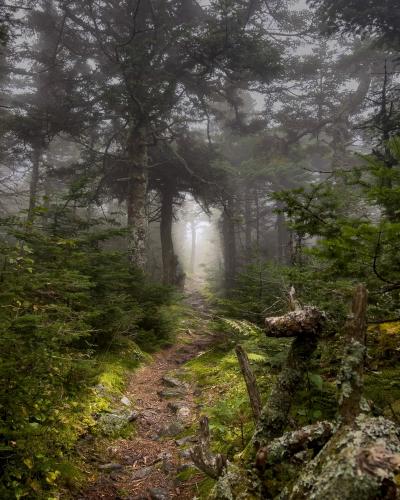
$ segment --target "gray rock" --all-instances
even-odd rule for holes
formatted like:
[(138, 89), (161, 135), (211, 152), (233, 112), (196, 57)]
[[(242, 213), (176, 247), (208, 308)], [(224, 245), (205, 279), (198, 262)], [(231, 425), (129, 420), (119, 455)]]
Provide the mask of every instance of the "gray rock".
[(150, 498), (153, 500), (169, 500), (170, 498), (169, 492), (165, 489), (161, 488), (150, 488), (149, 491)]
[(160, 436), (167, 437), (172, 437), (177, 435), (181, 433), (184, 429), (184, 427), (181, 422), (176, 421), (174, 421), (170, 423), (161, 428), (160, 432)]
[(181, 381), (178, 379), (174, 377), (169, 375), (165, 375), (162, 379), (163, 383), (168, 387), (173, 388), (180, 388), (185, 386), (185, 384)]
[(177, 471), (178, 473), (183, 472), (189, 469), (193, 468), (193, 464), (191, 464), (185, 463), (187, 464), (182, 464), (182, 465), (178, 467)]
[(179, 456), (184, 459), (190, 459), (191, 457), (190, 451), (189, 449), (179, 450)]
[(181, 420), (185, 421), (186, 420), (190, 417), (191, 412), (189, 408), (184, 406), (180, 408), (179, 409), (176, 414), (178, 419)]
[(99, 466), (98, 468), (101, 470), (110, 471), (115, 471), (122, 470), (123, 468), (123, 466), (121, 464), (117, 463), (110, 463), (106, 464), (100, 465)]
[(169, 398), (180, 397), (185, 395), (186, 394), (186, 390), (183, 386), (182, 388), (169, 389), (158, 391), (158, 395), (162, 398), (168, 399)]
[(134, 471), (131, 477), (134, 480), (144, 479), (152, 473), (154, 469), (153, 466), (148, 466)]
[(130, 413), (104, 413), (99, 416), (97, 423), (97, 429), (102, 435), (107, 436), (113, 436), (119, 433), (129, 424), (131, 415)]
[(135, 421), (140, 415), (141, 414), (137, 411), (133, 411), (129, 414), (128, 419), (128, 421), (131, 422)]
[(120, 401), (120, 402), (126, 406), (131, 406), (131, 401), (125, 396), (123, 396)]
[(96, 392), (102, 395), (104, 395), (108, 392), (106, 387), (102, 384), (98, 384), (93, 388), (97, 391)]
[(192, 443), (197, 442), (197, 440), (196, 436), (186, 436), (174, 441), (176, 442), (177, 446), (182, 446), (188, 443)]
[(167, 407), (176, 413), (177, 411), (186, 406), (186, 403), (183, 401), (169, 401)]

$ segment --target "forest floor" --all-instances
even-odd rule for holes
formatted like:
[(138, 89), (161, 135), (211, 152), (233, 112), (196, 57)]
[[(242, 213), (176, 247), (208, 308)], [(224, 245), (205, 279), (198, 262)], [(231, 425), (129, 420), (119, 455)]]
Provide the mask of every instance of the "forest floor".
[[(80, 500), (111, 499), (138, 500), (192, 499), (197, 496), (198, 485), (205, 480), (204, 475), (193, 470), (188, 449), (196, 439), (193, 432), (199, 419), (200, 405), (196, 401), (199, 391), (196, 384), (182, 380), (185, 364), (208, 350), (214, 341), (214, 336), (207, 328), (208, 324), (204, 301), (198, 290), (187, 291), (186, 303), (189, 311), (189, 325), (194, 325), (193, 329), (186, 327), (177, 337), (173, 345), (154, 355), (151, 361), (130, 374), (124, 394), (128, 400), (134, 402), (134, 407), (137, 414), (133, 431), (129, 437), (96, 441), (81, 452), (93, 463), (89, 466), (97, 470), (91, 483), (74, 497)], [(189, 468), (193, 472), (184, 474)]]

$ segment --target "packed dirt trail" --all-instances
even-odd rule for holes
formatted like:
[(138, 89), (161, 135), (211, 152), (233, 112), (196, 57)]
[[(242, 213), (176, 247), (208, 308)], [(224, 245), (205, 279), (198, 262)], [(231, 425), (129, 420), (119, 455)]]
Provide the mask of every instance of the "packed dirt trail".
[(188, 448), (195, 439), (193, 432), (188, 436), (188, 429), (199, 420), (199, 409), (195, 401), (196, 387), (185, 382), (179, 378), (184, 368), (184, 364), (206, 350), (214, 338), (207, 330), (203, 301), (200, 294), (195, 290), (187, 293), (186, 303), (191, 307), (198, 326), (194, 332), (188, 327), (178, 337), (174, 345), (154, 355), (153, 360), (132, 373), (125, 392), (126, 396), (134, 403), (138, 415), (135, 424), (135, 433), (127, 439), (117, 438), (106, 451), (107, 456), (101, 458), (105, 465), (100, 466), (100, 475), (94, 483), (76, 497), (80, 500), (111, 499), (142, 500), (192, 499), (196, 497), (196, 483), (205, 477), (201, 474), (186, 481), (177, 480), (177, 475), (188, 468), (191, 464)]

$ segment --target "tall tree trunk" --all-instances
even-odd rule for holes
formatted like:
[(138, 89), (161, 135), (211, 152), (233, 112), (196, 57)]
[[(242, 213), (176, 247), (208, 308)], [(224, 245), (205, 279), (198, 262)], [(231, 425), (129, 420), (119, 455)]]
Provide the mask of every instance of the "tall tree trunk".
[(232, 210), (232, 200), (230, 200), (226, 209), (223, 214), (222, 221), (223, 248), (224, 252), (224, 263), (225, 285), (226, 292), (230, 290), (234, 287), (236, 274), (236, 249), (235, 226)]
[(192, 274), (193, 274), (195, 270), (196, 262), (196, 257), (197, 237), (197, 227), (195, 221), (191, 221), (190, 225), (191, 231), (191, 249), (190, 270)]
[(148, 223), (146, 211), (146, 204), (148, 180), (148, 160), (145, 128), (140, 128), (132, 131), (128, 140), (128, 154), (131, 161), (131, 169), (129, 177), (129, 189), (127, 197), (127, 206), (129, 237), (129, 257), (131, 262), (139, 268), (144, 270), (146, 263), (146, 245), (148, 229)]
[(176, 270), (177, 261), (174, 250), (172, 235), (173, 211), (173, 205), (174, 191), (172, 185), (164, 185), (161, 190), (161, 214), (160, 233), (162, 253), (163, 271), (163, 283), (169, 285), (174, 284), (176, 280), (177, 268)]
[(255, 193), (256, 217), (255, 223), (256, 229), (256, 246), (257, 254), (259, 257), (260, 251), (260, 215), (259, 196), (258, 189), (255, 189)]
[(32, 166), (30, 183), (29, 192), (29, 200), (28, 213), (27, 218), (28, 222), (32, 222), (34, 218), (34, 214), (36, 206), (37, 200), (38, 190), (40, 171), (40, 163), (42, 152), (39, 147), (35, 146), (33, 149), (32, 158)]
[(290, 234), (287, 226), (285, 216), (283, 212), (279, 212), (277, 216), (277, 220), (276, 224), (277, 234), (278, 255), (277, 255), (279, 263), (284, 264), (288, 264), (290, 260)]
[(252, 252), (252, 210), (250, 190), (248, 186), (246, 186), (245, 193), (245, 208), (244, 212), (245, 220), (245, 248), (246, 260), (250, 260)]

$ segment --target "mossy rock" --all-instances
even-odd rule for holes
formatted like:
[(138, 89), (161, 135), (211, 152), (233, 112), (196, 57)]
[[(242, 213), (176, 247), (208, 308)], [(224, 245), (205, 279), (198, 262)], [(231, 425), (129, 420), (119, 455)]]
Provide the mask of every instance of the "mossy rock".
[(129, 432), (129, 425), (131, 421), (131, 413), (127, 412), (122, 413), (105, 413), (100, 416), (97, 422), (95, 429), (95, 433), (107, 437), (116, 437)]

